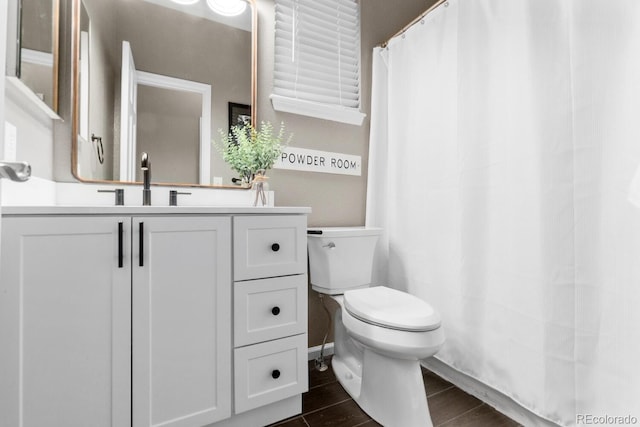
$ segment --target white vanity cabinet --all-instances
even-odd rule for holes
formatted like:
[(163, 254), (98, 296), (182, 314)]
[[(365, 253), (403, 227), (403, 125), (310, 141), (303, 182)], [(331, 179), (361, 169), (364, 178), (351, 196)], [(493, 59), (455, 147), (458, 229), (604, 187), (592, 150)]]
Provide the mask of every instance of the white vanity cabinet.
[(114, 427), (203, 427), (260, 427), (301, 413), (301, 393), (307, 390), (307, 295), (306, 212), (305, 208), (180, 208), (69, 208), (61, 207), (3, 208), (0, 268), (0, 427)]
[(200, 426), (228, 418), (231, 413), (231, 293), (231, 218), (227, 216), (113, 217), (96, 216), (40, 217), (3, 217), (1, 281), (0, 288), (0, 365), (2, 382), (0, 400), (0, 426), (174, 426)]

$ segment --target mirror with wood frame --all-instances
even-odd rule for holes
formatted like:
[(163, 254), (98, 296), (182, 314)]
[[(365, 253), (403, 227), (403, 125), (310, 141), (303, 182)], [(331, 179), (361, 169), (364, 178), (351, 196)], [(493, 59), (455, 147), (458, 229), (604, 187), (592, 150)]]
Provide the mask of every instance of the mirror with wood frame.
[(237, 176), (223, 160), (212, 140), (220, 141), (219, 128), (227, 133), (234, 120), (246, 120), (247, 114), (255, 124), (256, 77), (257, 21), (255, 0), (236, 0), (243, 12), (233, 17), (221, 15), (213, 10), (216, 0), (177, 1), (169, 0), (73, 0), (73, 30), (74, 84), (72, 131), (72, 165), (74, 175), (82, 182), (128, 183), (141, 182), (140, 156), (142, 152), (148, 153), (153, 166), (152, 180), (154, 184), (240, 188), (231, 181)]

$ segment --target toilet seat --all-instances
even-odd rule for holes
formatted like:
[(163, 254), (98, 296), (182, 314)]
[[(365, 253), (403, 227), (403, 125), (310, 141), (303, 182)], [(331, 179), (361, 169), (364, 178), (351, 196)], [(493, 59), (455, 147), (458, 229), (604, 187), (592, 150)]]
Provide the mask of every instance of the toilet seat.
[(417, 297), (404, 292), (382, 286), (346, 291), (343, 298), (345, 310), (352, 316), (361, 321), (372, 325), (395, 330), (413, 332), (428, 332), (439, 328), (441, 323), (440, 315), (429, 304)]
[(375, 325), (370, 322), (365, 322), (351, 315), (343, 305), (341, 311), (341, 321), (347, 333), (354, 341), (371, 349), (377, 353), (396, 359), (421, 359), (434, 355), (444, 342), (444, 332), (442, 327), (427, 331), (410, 331), (394, 329)]

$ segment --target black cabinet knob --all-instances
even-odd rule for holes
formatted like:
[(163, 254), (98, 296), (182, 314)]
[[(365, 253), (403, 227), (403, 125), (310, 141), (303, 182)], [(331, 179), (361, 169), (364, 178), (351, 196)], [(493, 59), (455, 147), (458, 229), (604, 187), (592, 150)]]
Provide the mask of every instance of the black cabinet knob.
[(278, 371), (277, 369), (272, 371), (271, 375), (273, 379), (277, 379), (279, 378), (281, 374), (279, 370)]
[(277, 243), (273, 243), (271, 246), (272, 251), (276, 252), (279, 251), (280, 247), (281, 246)]
[(276, 307), (273, 307), (271, 311), (274, 316), (275, 316), (279, 315), (280, 311), (281, 311), (279, 307), (278, 306), (274, 306)]

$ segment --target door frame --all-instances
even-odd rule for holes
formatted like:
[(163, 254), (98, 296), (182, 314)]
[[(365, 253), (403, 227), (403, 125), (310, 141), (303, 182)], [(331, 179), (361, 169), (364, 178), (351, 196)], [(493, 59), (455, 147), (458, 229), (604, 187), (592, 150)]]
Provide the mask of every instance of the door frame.
[(123, 40), (122, 45), (122, 56), (120, 88), (120, 141), (119, 146), (120, 170), (119, 175), (121, 181), (135, 181), (136, 171), (135, 159), (136, 149), (137, 121), (137, 72), (132, 50), (128, 41)]
[(199, 164), (199, 184), (209, 185), (211, 180), (211, 85), (167, 76), (143, 71), (137, 71), (137, 84), (142, 85), (161, 88), (201, 94), (202, 102), (200, 125)]

